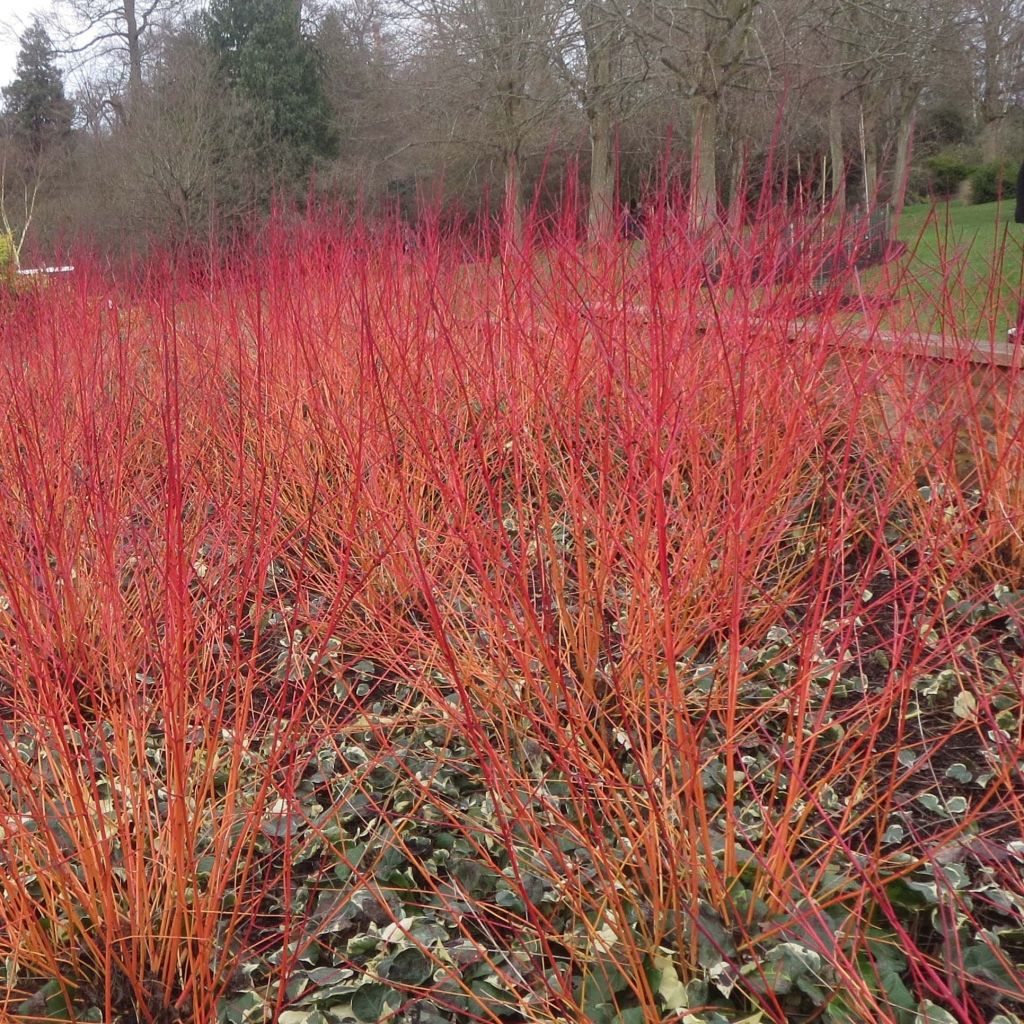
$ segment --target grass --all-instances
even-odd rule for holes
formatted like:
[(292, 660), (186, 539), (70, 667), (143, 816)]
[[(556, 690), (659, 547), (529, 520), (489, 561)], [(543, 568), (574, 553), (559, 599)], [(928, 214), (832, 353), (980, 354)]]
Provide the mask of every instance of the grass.
[(765, 297), (752, 266), (785, 247), (786, 211), (774, 211), (716, 284), (706, 280), (703, 239), (668, 209), (652, 216), (642, 254), (617, 243), (580, 247), (571, 209), (561, 225), (480, 244), (470, 273), (464, 241), (428, 232), (419, 250), (324, 221), (272, 226), (251, 252), (198, 287), (186, 267), (155, 264), (129, 294), (94, 273), (4, 301), (0, 539), (0, 1016), (15, 1021), (200, 1022), (661, 1022), (1014, 1022), (1024, 1011), (1022, 632), (1024, 625), (1022, 371), (978, 369), (964, 358), (925, 364), (845, 346), (837, 289), (799, 347), (789, 341), (812, 284), (809, 266)]
[(956, 200), (941, 204), (920, 204), (907, 207), (900, 221), (898, 237), (910, 247), (910, 255), (898, 273), (903, 304), (911, 309), (895, 316), (912, 317), (923, 329), (933, 331), (956, 330), (969, 337), (1001, 339), (1015, 322), (1020, 301), (1024, 227), (1013, 224), (1014, 200), (968, 206)]

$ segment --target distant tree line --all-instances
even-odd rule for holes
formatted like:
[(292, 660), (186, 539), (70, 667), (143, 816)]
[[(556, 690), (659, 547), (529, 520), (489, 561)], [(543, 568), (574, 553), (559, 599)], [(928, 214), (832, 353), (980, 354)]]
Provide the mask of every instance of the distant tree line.
[(1002, 188), (999, 164), (1015, 165), (1024, 154), (1024, 0), (275, 0), (57, 0), (52, 13), (23, 30), (15, 80), (2, 91), (3, 209), (7, 237), (41, 249), (83, 238), (109, 248), (132, 248), (229, 231), (279, 202), (302, 202), (310, 193), (374, 213), (388, 209), (410, 219), (425, 204), (473, 209), (551, 201), (572, 177), (586, 196), (590, 231), (605, 232), (666, 172), (676, 173), (705, 215), (719, 214), (760, 188), (851, 207), (957, 189), (965, 178)]

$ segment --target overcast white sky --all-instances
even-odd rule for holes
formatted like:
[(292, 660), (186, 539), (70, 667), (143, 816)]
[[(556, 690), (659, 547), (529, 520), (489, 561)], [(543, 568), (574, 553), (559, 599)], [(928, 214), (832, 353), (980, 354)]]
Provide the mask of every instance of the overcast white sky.
[(14, 76), (16, 59), (18, 48), (18, 34), (28, 22), (33, 14), (49, 9), (49, 4), (38, 0), (0, 0), (0, 85), (7, 85)]

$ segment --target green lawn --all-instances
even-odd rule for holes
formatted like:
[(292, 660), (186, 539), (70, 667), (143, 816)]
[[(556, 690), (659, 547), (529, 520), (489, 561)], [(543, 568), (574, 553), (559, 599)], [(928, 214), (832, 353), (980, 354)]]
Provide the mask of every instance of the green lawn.
[(1013, 224), (1013, 200), (966, 206), (958, 202), (912, 205), (905, 210), (897, 234), (909, 246), (909, 256), (897, 267), (901, 277), (897, 290), (904, 300), (897, 316), (934, 331), (956, 327), (967, 336), (986, 337), (994, 329), (1000, 336), (1014, 321), (1021, 291), (1023, 226)]

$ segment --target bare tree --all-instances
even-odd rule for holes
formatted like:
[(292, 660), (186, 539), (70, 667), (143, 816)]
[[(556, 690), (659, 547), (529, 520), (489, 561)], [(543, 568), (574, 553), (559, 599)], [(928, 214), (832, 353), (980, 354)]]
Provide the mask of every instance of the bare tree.
[(973, 66), (976, 86), (977, 108), (982, 129), (981, 138), (984, 157), (992, 161), (1000, 155), (1002, 128), (1011, 109), (1018, 104), (1024, 82), (1024, 0), (970, 0), (960, 5), (960, 16), (957, 21), (960, 37), (966, 42)]
[[(20, 265), (22, 251), (35, 211), (41, 180), (41, 175), (21, 176), (22, 180), (12, 189), (9, 182), (9, 152), (6, 144), (0, 162), (0, 223), (10, 248), (13, 266), (16, 270)], [(12, 191), (18, 194), (18, 200), (11, 199)]]
[(135, 102), (136, 115), (122, 134), (122, 152), (132, 191), (145, 193), (139, 206), (150, 220), (180, 238), (193, 238), (208, 228), (212, 214), (229, 221), (248, 210), (253, 191), (248, 182), (252, 172), (250, 139), (245, 129), (252, 121), (242, 116), (238, 97), (223, 94), (215, 56), (196, 38), (186, 33), (165, 35), (149, 80)]
[(896, 126), (894, 151), (891, 169), (884, 195), (898, 218), (903, 209), (909, 172), (915, 119), (923, 93), (929, 85), (937, 80), (941, 68), (948, 66), (946, 58), (954, 27), (954, 7), (948, 3), (917, 0), (894, 0), (890, 6), (887, 27), (891, 40), (897, 44), (897, 51), (889, 62), (888, 104), (892, 120)]
[[(819, 8), (819, 27), (823, 40), (822, 85), (829, 92), (828, 143), (832, 198), (842, 205), (846, 199), (846, 166), (854, 153), (861, 172), (856, 192), (865, 207), (884, 197), (899, 211), (902, 207), (909, 167), (914, 118), (923, 92), (939, 73), (950, 33), (954, 4), (939, 0), (835, 0)], [(883, 178), (882, 165), (888, 154), (890, 173)], [(883, 150), (882, 137), (892, 140), (887, 153)]]
[(636, 36), (628, 27), (634, 11), (629, 5), (630, 0), (566, 0), (565, 15), (559, 22), (559, 33), (553, 40), (552, 58), (570, 93), (585, 114), (590, 148), (588, 211), (589, 230), (593, 237), (605, 234), (615, 225), (616, 161), (616, 140), (619, 127), (634, 104), (636, 87), (648, 77), (648, 64), (636, 46)]
[(399, 0), (407, 22), (407, 31), (422, 44), (415, 58), (428, 73), (418, 76), (435, 110), (441, 109), (448, 120), (445, 133), (450, 143), (471, 143), (498, 151), (503, 168), (504, 194), (518, 225), (523, 206), (522, 162), (527, 141), (552, 114), (561, 99), (550, 66), (550, 44), (562, 14), (561, 8), (550, 0)]
[[(695, 156), (692, 195), (698, 217), (711, 217), (747, 166), (774, 168), (770, 187), (790, 188), (791, 172), (819, 177), (823, 195), (868, 204), (882, 198), (900, 209), (909, 172), (918, 110), (941, 86), (950, 89), (948, 67), (971, 83), (973, 105), (964, 123), (981, 123), (983, 151), (990, 159), (1005, 151), (1013, 112), (1024, 104), (1024, 0), (279, 0), (316, 44), (339, 151), (318, 165), (318, 185), (350, 195), (410, 199), (432, 182), (472, 205), (486, 193), (502, 191), (518, 218), (531, 184), (589, 146), (589, 228), (592, 236), (608, 233), (615, 223), (619, 149), (635, 182), (652, 171), (675, 135)], [(54, 225), (83, 223), (111, 234), (124, 223), (190, 233), (201, 229), (213, 203), (239, 209), (260, 176), (270, 181), (266, 164), (250, 159), (254, 140), (238, 129), (226, 93), (211, 82), (201, 43), (168, 49), (167, 39), (184, 35), (181, 16), (203, 0), (53, 0), (61, 51), (78, 56), (75, 173), (62, 181), (59, 199), (49, 170), (29, 206), (37, 210), (34, 232), (46, 231), (50, 209), (61, 212)], [(24, 178), (12, 154), (4, 187), (12, 226), (20, 225)]]
[(24, 247), (39, 207), (39, 202), (51, 184), (58, 180), (68, 157), (63, 147), (55, 146), (36, 151), (28, 149), (9, 133), (5, 132), (0, 139), (0, 226), (9, 241), (15, 267), (19, 266)]
[[(78, 58), (79, 64), (104, 65), (106, 69), (114, 68), (117, 86), (107, 98), (122, 120), (127, 119), (131, 104), (142, 94), (146, 59), (151, 48), (154, 32), (168, 17), (184, 15), (193, 4), (189, 0), (56, 0), (51, 21), (64, 56)], [(122, 93), (128, 97), (126, 106)]]
[(725, 92), (760, 55), (752, 45), (754, 18), (762, 0), (651, 0), (629, 18), (629, 23), (650, 58), (668, 73), (675, 92), (688, 106), (691, 117), (695, 169), (692, 197), (698, 217), (705, 218), (715, 215), (718, 202), (717, 156), (722, 105)]
[(383, 190), (392, 178), (409, 139), (411, 125), (406, 123), (405, 104), (398, 79), (398, 40), (377, 0), (354, 0), (343, 7), (331, 7), (321, 13), (315, 31), (316, 46), (323, 63), (325, 93), (332, 112), (333, 127), (339, 141), (337, 155), (320, 178), (350, 195), (365, 195)]

